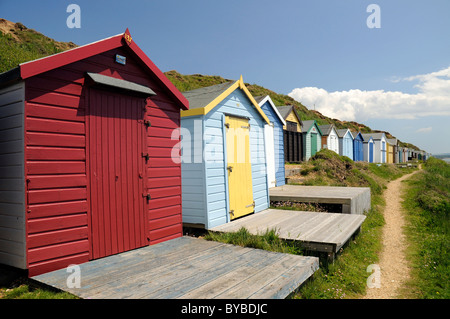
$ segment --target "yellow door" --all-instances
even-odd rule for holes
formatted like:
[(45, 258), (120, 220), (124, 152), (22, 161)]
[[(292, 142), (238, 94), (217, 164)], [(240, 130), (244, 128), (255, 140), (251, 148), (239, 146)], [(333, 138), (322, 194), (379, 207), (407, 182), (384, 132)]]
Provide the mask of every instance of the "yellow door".
[(231, 220), (253, 212), (254, 208), (250, 154), (250, 139), (249, 134), (250, 128), (248, 119), (226, 116), (226, 123), (227, 159), (228, 181), (229, 192), (230, 216)]

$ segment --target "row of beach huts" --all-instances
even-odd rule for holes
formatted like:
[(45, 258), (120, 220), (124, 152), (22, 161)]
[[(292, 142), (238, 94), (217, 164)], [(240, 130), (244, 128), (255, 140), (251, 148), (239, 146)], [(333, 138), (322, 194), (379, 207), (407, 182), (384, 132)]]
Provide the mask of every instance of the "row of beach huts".
[(0, 75), (0, 263), (26, 270), (32, 276), (179, 237), (183, 235), (183, 225), (198, 226), (208, 229), (231, 221), (246, 214), (257, 213), (270, 207), (269, 188), (285, 184), (284, 162), (300, 162), (308, 159), (322, 148), (328, 148), (353, 159), (371, 162), (403, 162), (419, 157), (419, 153), (399, 147), (382, 133), (366, 134), (337, 130), (332, 126), (318, 126), (315, 121), (301, 121), (292, 106), (275, 107), (270, 97), (253, 97), (244, 84), (242, 77), (237, 81), (181, 93), (136, 44), (128, 31), (121, 34), (54, 55), (25, 63)]
[(338, 129), (332, 124), (324, 125), (320, 125), (314, 120), (310, 120), (302, 121), (300, 117), (293, 106), (282, 106), (276, 108), (286, 122), (283, 128), (284, 139), (285, 161), (288, 163), (296, 163), (307, 160), (313, 156), (321, 149), (329, 149), (342, 156), (346, 156), (355, 161), (363, 161), (371, 163), (404, 163), (415, 160), (425, 160), (430, 155), (424, 151), (401, 146), (397, 138), (388, 138), (384, 132), (380, 132), (364, 133), (352, 131), (348, 128), (342, 129)]

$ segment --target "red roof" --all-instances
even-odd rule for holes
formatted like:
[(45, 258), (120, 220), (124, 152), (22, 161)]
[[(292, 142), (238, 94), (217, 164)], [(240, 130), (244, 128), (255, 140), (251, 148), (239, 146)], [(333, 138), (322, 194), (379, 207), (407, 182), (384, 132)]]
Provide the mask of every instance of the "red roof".
[(121, 34), (95, 42), (50, 56), (23, 63), (19, 65), (21, 78), (25, 79), (68, 64), (120, 47), (126, 47), (134, 53), (156, 77), (160, 81), (161, 85), (165, 86), (178, 103), (181, 109), (185, 110), (189, 109), (189, 104), (187, 100), (181, 93), (156, 65), (150, 59), (138, 46), (133, 40), (127, 28), (125, 33)]

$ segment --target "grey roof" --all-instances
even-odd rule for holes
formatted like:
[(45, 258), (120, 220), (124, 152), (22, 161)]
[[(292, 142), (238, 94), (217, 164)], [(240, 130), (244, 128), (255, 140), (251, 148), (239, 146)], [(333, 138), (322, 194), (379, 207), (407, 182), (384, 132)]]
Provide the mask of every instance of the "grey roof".
[(331, 132), (331, 131), (334, 127), (335, 131), (336, 129), (333, 124), (329, 124), (327, 125), (319, 125), (319, 127), (324, 136), (328, 136)]
[(387, 138), (387, 142), (390, 144), (395, 145), (397, 145), (397, 138)]
[(339, 137), (344, 137), (346, 133), (348, 130), (349, 129), (339, 129), (338, 128), (337, 133)]
[(370, 134), (374, 140), (380, 140), (384, 134), (385, 137), (385, 134), (383, 133), (370, 133)]
[(362, 137), (363, 135), (364, 141), (369, 141), (372, 136), (372, 134), (370, 133), (361, 133)]
[(281, 116), (282, 116), (285, 120), (293, 108), (293, 105), (287, 105), (285, 106), (277, 106), (277, 108)]
[(225, 91), (235, 83), (233, 82), (227, 82), (211, 86), (183, 92), (181, 93), (189, 100), (189, 109), (201, 108), (205, 107), (217, 97)]
[(354, 139), (357, 139), (355, 138), (359, 135), (357, 134), (361, 135), (361, 137), (364, 143), (365, 140), (364, 137), (361, 132), (357, 131), (359, 132), (355, 132), (351, 131), (351, 133)]
[(311, 127), (316, 122), (313, 120), (305, 120), (307, 121), (302, 121), (302, 126), (301, 124), (302, 132), (308, 132)]
[(259, 104), (266, 96), (254, 96), (255, 101)]
[(285, 121), (291, 111), (292, 110), (297, 117), (297, 118), (301, 126), (303, 121), (302, 121), (294, 106), (295, 105), (287, 105), (283, 106), (278, 106), (276, 107), (278, 111), (278, 112)]

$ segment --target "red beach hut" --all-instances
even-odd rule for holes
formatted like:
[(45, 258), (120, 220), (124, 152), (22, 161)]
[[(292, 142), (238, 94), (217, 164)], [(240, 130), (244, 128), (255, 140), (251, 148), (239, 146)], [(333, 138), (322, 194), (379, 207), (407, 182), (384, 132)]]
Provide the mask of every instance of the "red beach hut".
[(188, 102), (184, 97), (135, 43), (127, 29), (125, 33), (44, 58), (24, 63), (0, 76), (0, 263), (28, 270), (31, 276), (174, 238), (182, 236), (181, 197), (181, 172), (180, 161), (176, 160), (178, 139), (172, 139), (172, 131), (180, 126), (180, 110), (188, 110)]

